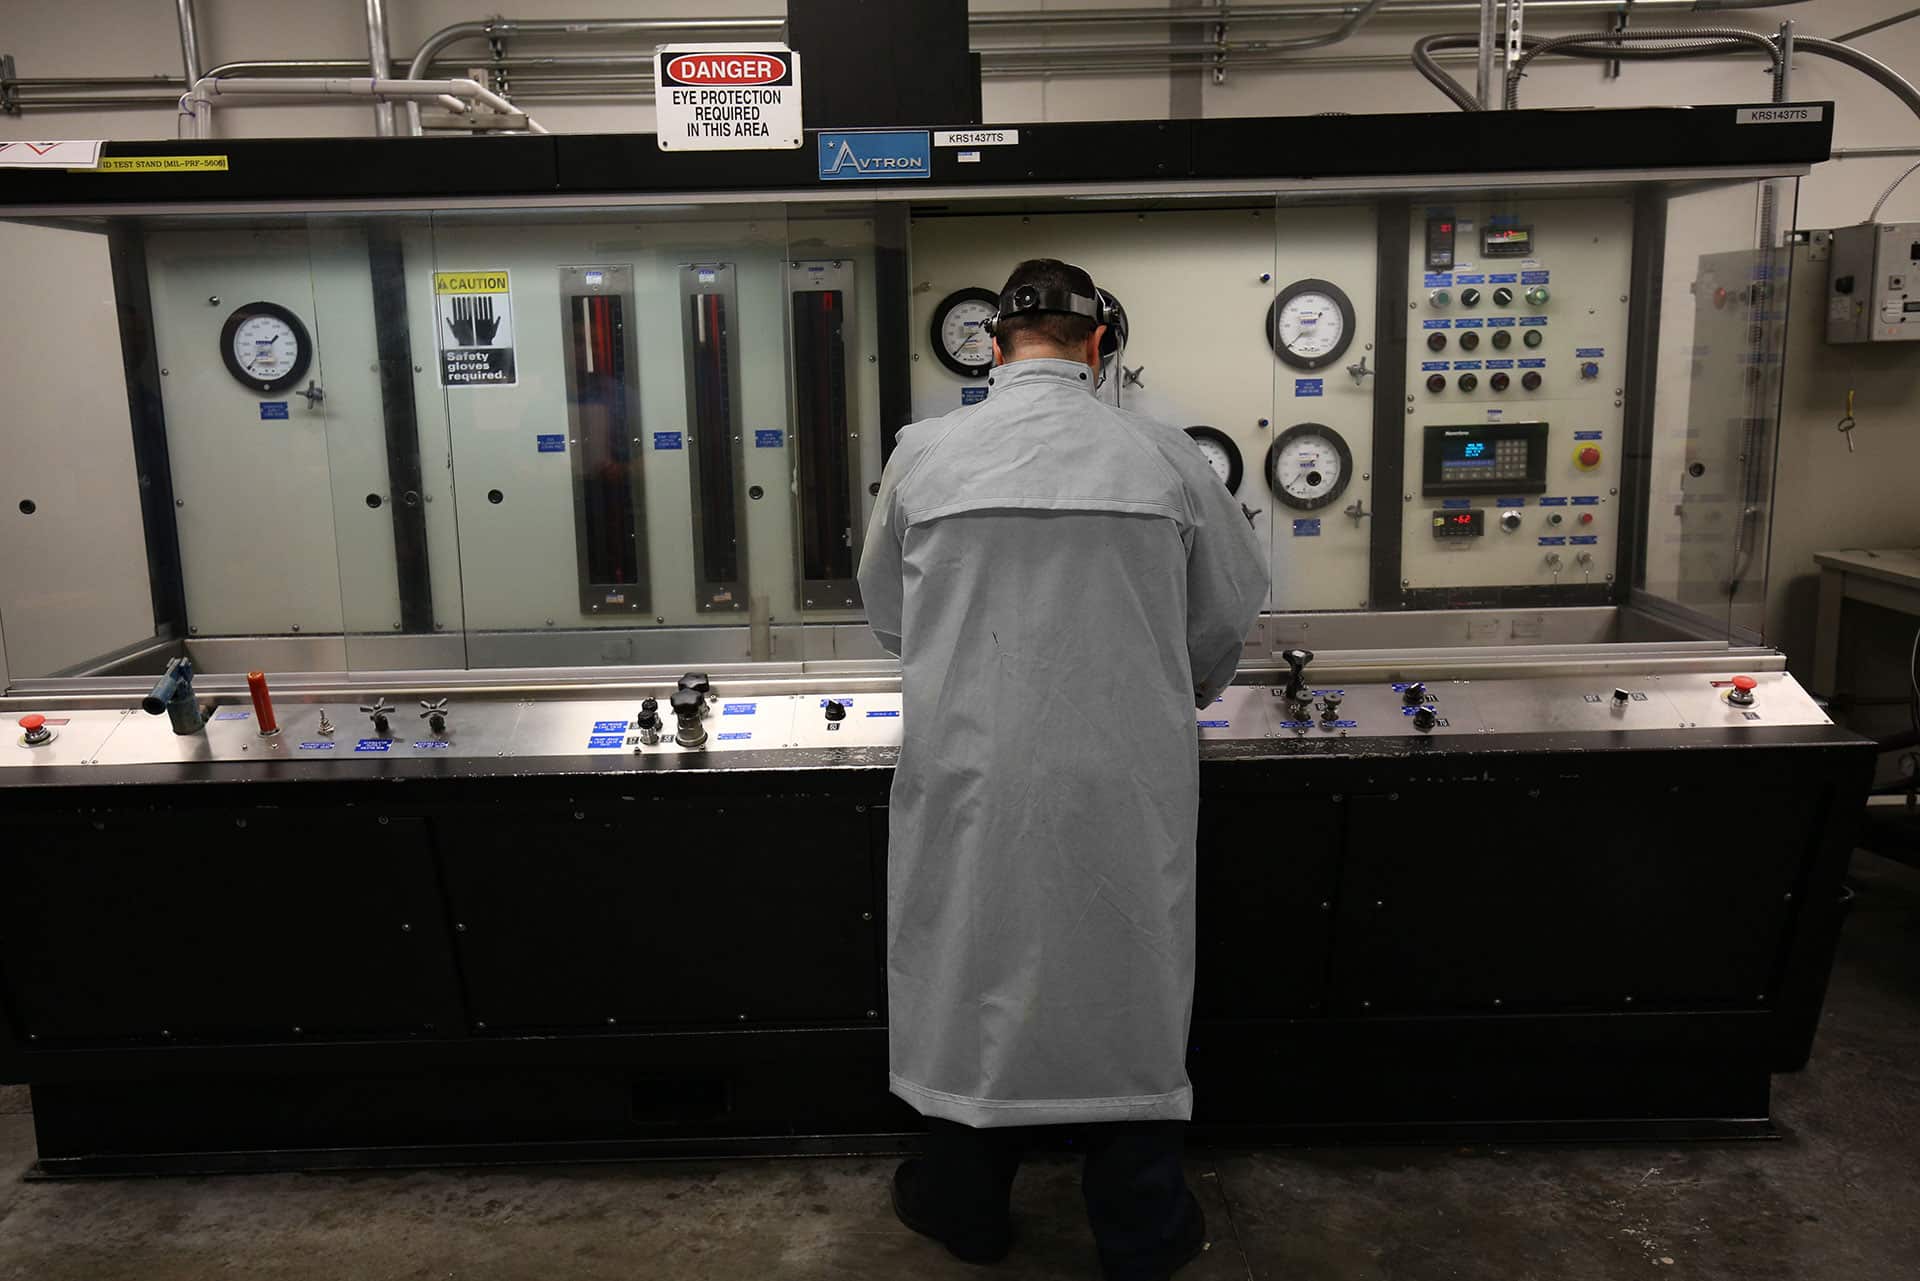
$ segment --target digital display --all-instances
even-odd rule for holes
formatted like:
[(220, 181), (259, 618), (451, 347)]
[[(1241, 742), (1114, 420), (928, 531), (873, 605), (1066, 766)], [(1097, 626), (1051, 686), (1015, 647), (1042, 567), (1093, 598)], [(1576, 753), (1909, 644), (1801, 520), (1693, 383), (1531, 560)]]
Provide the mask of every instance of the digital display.
[(1426, 269), (1430, 272), (1452, 270), (1455, 264), (1455, 222), (1450, 216), (1434, 216), (1427, 220)]
[(1528, 225), (1503, 224), (1486, 226), (1482, 239), (1483, 255), (1489, 257), (1526, 257), (1532, 252), (1532, 227)]
[(1423, 446), (1423, 493), (1427, 495), (1516, 494), (1540, 493), (1545, 491), (1548, 426), (1545, 422), (1494, 423), (1427, 426)]
[(1483, 437), (1460, 435), (1444, 439), (1441, 452), (1441, 480), (1446, 481), (1469, 480), (1488, 483), (1523, 479), (1528, 475), (1530, 456), (1529, 443), (1524, 439), (1490, 439)]
[(1437, 539), (1472, 538), (1482, 536), (1484, 531), (1484, 511), (1480, 509), (1440, 510), (1432, 513), (1432, 534)]

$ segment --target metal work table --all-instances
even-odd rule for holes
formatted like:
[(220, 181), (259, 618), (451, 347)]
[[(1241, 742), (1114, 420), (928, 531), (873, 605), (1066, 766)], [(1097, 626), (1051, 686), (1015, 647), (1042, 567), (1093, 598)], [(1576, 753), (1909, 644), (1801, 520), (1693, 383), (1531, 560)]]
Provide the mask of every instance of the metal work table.
[(1830, 697), (1836, 692), (1840, 659), (1843, 603), (1851, 599), (1920, 618), (1920, 548), (1870, 550), (1850, 549), (1816, 553), (1814, 559), (1821, 569), (1813, 673), (1814, 690)]

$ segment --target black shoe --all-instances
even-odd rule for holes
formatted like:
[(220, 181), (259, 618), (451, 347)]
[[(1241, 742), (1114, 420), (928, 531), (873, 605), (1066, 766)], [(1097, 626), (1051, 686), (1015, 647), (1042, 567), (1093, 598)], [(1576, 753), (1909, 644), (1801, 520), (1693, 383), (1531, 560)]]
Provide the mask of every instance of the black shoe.
[(972, 1264), (992, 1264), (1004, 1259), (1012, 1246), (1011, 1224), (988, 1229), (957, 1232), (938, 1226), (936, 1213), (930, 1205), (925, 1162), (918, 1157), (901, 1163), (891, 1180), (891, 1202), (896, 1217), (908, 1228), (941, 1244), (957, 1258)]
[(1103, 1253), (1101, 1259), (1103, 1273), (1107, 1281), (1166, 1281), (1182, 1268), (1196, 1259), (1208, 1248), (1207, 1229), (1203, 1210), (1196, 1198), (1188, 1190), (1182, 1224), (1174, 1239), (1165, 1249), (1148, 1258), (1133, 1257), (1123, 1260), (1115, 1259)]

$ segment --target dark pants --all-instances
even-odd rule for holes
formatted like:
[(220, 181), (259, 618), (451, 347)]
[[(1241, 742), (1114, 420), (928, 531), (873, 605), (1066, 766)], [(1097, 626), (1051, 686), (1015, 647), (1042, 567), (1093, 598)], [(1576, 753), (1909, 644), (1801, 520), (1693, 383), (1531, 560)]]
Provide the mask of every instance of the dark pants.
[[(1183, 1175), (1182, 1158), (1186, 1123), (1175, 1121), (1090, 1124), (1068, 1129), (1085, 1155), (1082, 1184), (1089, 1220), (1103, 1263), (1110, 1275), (1127, 1275), (1137, 1266), (1145, 1276), (1155, 1274), (1198, 1212)], [(1021, 1160), (1035, 1133), (1031, 1129), (1008, 1127), (978, 1129), (929, 1117), (926, 1153), (929, 1191), (942, 1217), (959, 1234), (982, 1239), (1004, 1234), (1008, 1222), (1010, 1190)]]

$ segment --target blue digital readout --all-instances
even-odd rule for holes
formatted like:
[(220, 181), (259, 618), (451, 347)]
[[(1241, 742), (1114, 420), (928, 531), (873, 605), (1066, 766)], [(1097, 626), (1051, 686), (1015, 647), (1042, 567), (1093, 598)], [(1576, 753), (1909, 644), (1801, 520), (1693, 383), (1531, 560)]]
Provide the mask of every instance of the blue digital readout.
[(1486, 447), (1485, 441), (1473, 441), (1465, 444), (1464, 449), (1464, 457), (1469, 458), (1478, 458), (1484, 454)]

